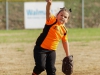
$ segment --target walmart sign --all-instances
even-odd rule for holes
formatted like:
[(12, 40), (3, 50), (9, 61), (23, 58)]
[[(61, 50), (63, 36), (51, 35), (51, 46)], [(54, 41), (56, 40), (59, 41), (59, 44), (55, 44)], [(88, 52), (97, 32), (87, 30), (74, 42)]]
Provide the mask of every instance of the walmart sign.
[(29, 10), (25, 11), (27, 12), (27, 15), (35, 15), (33, 16), (38, 15), (45, 15), (46, 14), (45, 11), (36, 9), (37, 10)]
[[(45, 24), (46, 12), (46, 2), (25, 2), (24, 5), (24, 23), (25, 29), (30, 29), (43, 28)], [(56, 15), (56, 14), (59, 10), (60, 8), (64, 7), (64, 2), (60, 1), (62, 2), (53, 2), (51, 8), (51, 13), (55, 15)]]

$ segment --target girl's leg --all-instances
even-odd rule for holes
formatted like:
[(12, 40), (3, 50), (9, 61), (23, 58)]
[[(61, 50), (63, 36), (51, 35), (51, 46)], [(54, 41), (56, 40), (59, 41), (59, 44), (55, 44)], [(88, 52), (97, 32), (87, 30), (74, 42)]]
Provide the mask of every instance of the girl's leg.
[(34, 73), (37, 75), (38, 75), (45, 70), (46, 59), (46, 55), (45, 51), (39, 48), (35, 47), (34, 49), (34, 53), (33, 56), (34, 54), (35, 66), (33, 70), (33, 74)]
[(56, 71), (55, 65), (56, 53), (55, 51), (51, 51), (47, 53), (46, 64), (46, 69), (47, 75), (56, 75), (55, 71), (56, 73)]

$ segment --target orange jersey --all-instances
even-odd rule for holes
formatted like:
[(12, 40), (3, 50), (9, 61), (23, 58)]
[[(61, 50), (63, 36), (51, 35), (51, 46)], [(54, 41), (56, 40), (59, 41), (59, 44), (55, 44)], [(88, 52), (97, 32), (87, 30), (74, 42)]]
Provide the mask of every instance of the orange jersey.
[(56, 50), (59, 42), (61, 40), (66, 41), (67, 39), (67, 30), (64, 25), (61, 24), (60, 26), (57, 22), (57, 21), (56, 17), (52, 15), (49, 20), (50, 21), (46, 20), (46, 24), (43, 30), (43, 31), (38, 38), (36, 42), (36, 45), (41, 47), (45, 49), (52, 50)]

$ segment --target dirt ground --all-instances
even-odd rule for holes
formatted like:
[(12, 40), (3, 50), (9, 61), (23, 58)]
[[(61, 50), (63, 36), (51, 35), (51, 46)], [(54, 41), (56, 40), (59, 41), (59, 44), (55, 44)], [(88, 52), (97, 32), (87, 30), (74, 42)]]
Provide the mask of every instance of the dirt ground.
[[(33, 52), (34, 43), (5, 43), (1, 44), (0, 45), (0, 75), (31, 75), (34, 65)], [(73, 56), (74, 60), (74, 71), (72, 75), (100, 75), (100, 41), (93, 41), (91, 42), (71, 42), (69, 43), (70, 47), (70, 52)], [(65, 55), (65, 53), (61, 44), (62, 43), (60, 43), (57, 50), (57, 55), (56, 64), (57, 72), (56, 70), (57, 75), (65, 75), (61, 72), (61, 68), (62, 60)], [(45, 71), (40, 75), (46, 75)]]

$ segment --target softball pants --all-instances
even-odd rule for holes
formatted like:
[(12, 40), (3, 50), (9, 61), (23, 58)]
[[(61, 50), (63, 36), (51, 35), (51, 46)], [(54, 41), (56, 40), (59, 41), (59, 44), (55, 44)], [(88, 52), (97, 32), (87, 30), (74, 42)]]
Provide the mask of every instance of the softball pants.
[(53, 50), (47, 50), (42, 48), (38, 46), (35, 46), (33, 52), (35, 62), (35, 66), (33, 70), (33, 72), (39, 75), (39, 74), (45, 70), (46, 70), (47, 75), (56, 75), (55, 71), (56, 72), (55, 64), (56, 54), (57, 53)]

